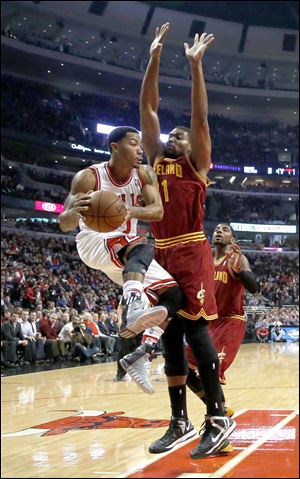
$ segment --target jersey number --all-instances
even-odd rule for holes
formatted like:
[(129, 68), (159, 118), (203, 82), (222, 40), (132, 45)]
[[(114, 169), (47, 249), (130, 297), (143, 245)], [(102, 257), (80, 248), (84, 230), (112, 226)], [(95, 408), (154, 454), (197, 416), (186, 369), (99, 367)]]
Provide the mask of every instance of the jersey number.
[(167, 181), (166, 179), (162, 181), (161, 184), (163, 188), (165, 202), (169, 202), (169, 198), (168, 187)]

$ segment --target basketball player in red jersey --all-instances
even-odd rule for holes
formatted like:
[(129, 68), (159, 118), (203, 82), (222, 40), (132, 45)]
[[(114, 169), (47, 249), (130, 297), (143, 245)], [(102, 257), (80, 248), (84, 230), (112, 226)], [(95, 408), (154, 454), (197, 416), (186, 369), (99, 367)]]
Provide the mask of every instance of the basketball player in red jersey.
[(185, 294), (185, 302), (168, 326), (162, 337), (165, 353), (165, 372), (167, 376), (172, 415), (169, 428), (163, 437), (151, 444), (148, 452), (155, 453), (165, 452), (190, 437), (193, 427), (188, 419), (186, 403), (186, 380), (188, 371), (184, 345), (184, 335), (192, 348), (202, 380), (206, 396), (207, 413), (204, 434), (200, 442), (189, 454), (194, 459), (203, 458), (213, 455), (221, 449), (236, 425), (234, 421), (225, 415), (219, 378), (219, 359), (215, 348), (208, 332), (208, 322), (217, 319), (217, 309), (214, 291), (214, 276), (212, 252), (203, 230), (206, 187), (211, 183), (207, 177), (211, 162), (211, 141), (207, 119), (208, 111), (207, 97), (202, 67), (202, 58), (207, 48), (215, 40), (212, 34), (195, 35), (192, 47), (185, 43), (185, 55), (190, 64), (192, 79), (192, 99), (191, 128), (177, 127), (170, 132), (166, 146), (160, 140), (160, 125), (157, 113), (159, 101), (158, 81), (160, 56), (164, 37), (170, 27), (168, 23), (156, 29), (156, 36), (150, 47), (150, 58), (143, 80), (140, 99), (140, 111), (143, 147), (149, 162), (153, 166), (158, 178), (159, 187), (164, 209), (163, 221), (151, 223), (155, 241), (155, 259), (174, 277)]
[[(219, 378), (221, 384), (226, 384), (225, 373), (233, 361), (237, 354), (245, 334), (246, 323), (244, 315), (243, 305), (245, 288), (251, 293), (255, 293), (258, 289), (254, 275), (247, 259), (242, 253), (236, 242), (235, 234), (232, 228), (228, 224), (222, 223), (215, 228), (212, 239), (215, 247), (214, 266), (215, 271), (214, 275), (216, 298), (218, 310), (218, 319), (214, 320), (209, 323), (209, 331), (219, 355), (220, 361)], [(189, 345), (187, 345), (186, 349), (189, 365), (189, 374), (187, 380), (187, 384), (193, 392), (205, 402), (205, 394), (200, 377), (197, 373), (197, 362)]]
[[(123, 287), (124, 322), (123, 329), (124, 337), (131, 338), (146, 328), (159, 324), (169, 315), (175, 313), (175, 303), (179, 307), (182, 301), (182, 293), (175, 281), (153, 258), (154, 254), (152, 246), (148, 244), (146, 238), (137, 235), (137, 220), (158, 221), (163, 217), (163, 208), (158, 190), (156, 174), (150, 166), (142, 164), (142, 151), (140, 135), (137, 130), (131, 127), (116, 127), (108, 136), (108, 144), (111, 154), (109, 161), (97, 164), (78, 172), (72, 180), (71, 189), (65, 203), (65, 210), (59, 217), (59, 224), (62, 231), (70, 231), (80, 226), (80, 231), (76, 237), (77, 251), (82, 261), (89, 267), (103, 271), (110, 279)], [(121, 196), (127, 207), (127, 218), (119, 228), (107, 233), (99, 233), (87, 227), (84, 221), (84, 214), (88, 207), (92, 191), (111, 191)], [(156, 307), (143, 310), (142, 291), (151, 299), (160, 297)], [(146, 206), (140, 206), (142, 197)]]

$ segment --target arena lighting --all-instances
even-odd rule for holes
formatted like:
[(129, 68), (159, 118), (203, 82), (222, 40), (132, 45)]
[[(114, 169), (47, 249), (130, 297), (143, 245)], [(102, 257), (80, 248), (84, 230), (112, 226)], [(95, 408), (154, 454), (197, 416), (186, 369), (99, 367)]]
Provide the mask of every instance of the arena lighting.
[(64, 210), (64, 205), (62, 204), (58, 204), (49, 202), (41, 201), (35, 201), (35, 210), (44, 211), (50, 213), (54, 213), (59, 214), (63, 212)]
[[(106, 125), (105, 124), (97, 123), (97, 133), (100, 133), (108, 135), (112, 130), (116, 128), (116, 126)], [(161, 133), (160, 138), (163, 143), (166, 143), (168, 139), (168, 135), (166, 134), (162, 134)], [(142, 133), (140, 132), (139, 132), (140, 134)]]
[(230, 226), (236, 231), (244, 232), (265, 233), (283, 233), (296, 234), (296, 225), (271, 224), (258, 224), (236, 223), (232, 223), (231, 221)]

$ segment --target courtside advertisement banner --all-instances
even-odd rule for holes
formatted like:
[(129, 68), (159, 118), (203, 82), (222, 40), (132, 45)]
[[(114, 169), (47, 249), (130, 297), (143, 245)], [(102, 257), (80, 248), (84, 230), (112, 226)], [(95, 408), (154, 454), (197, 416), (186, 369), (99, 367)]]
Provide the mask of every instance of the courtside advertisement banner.
[(35, 210), (44, 211), (50, 213), (54, 213), (59, 214), (63, 212), (64, 210), (64, 205), (62, 204), (58, 204), (49, 202), (39, 201), (35, 201)]

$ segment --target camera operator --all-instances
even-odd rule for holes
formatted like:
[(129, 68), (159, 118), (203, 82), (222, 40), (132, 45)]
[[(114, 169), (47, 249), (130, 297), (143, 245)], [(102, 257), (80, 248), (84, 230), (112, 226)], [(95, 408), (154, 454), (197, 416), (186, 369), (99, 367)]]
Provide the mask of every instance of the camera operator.
[(99, 347), (93, 346), (93, 338), (91, 334), (86, 331), (86, 326), (83, 322), (79, 325), (76, 325), (71, 333), (71, 355), (74, 360), (79, 362), (83, 362), (90, 358), (92, 362), (96, 362), (96, 353), (100, 352)]

